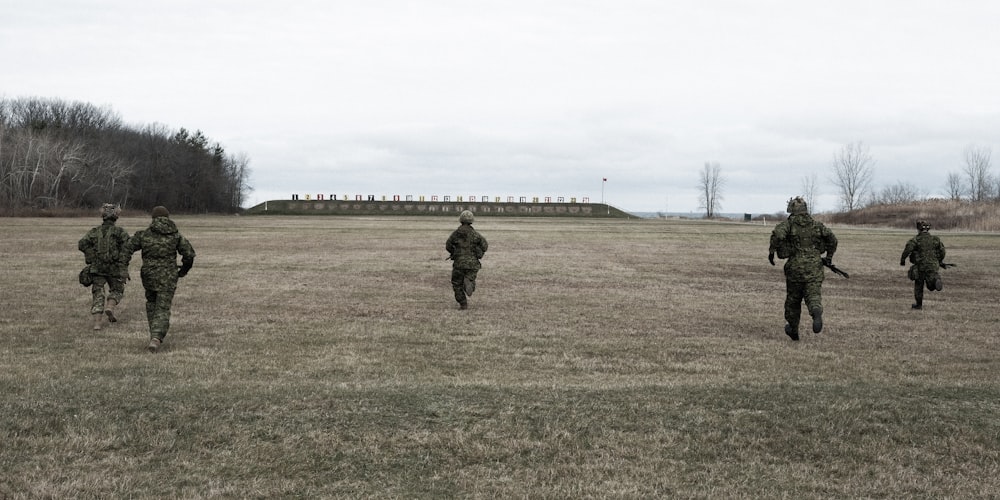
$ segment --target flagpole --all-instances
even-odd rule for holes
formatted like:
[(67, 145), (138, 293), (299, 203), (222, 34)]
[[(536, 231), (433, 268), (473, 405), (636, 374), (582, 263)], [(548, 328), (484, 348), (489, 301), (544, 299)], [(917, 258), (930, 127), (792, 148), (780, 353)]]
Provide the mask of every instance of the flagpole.
[(602, 178), (602, 194), (601, 201), (603, 205), (605, 203), (607, 207), (608, 214), (610, 214), (610, 208), (606, 203), (605, 200), (604, 194), (605, 190), (605, 185), (607, 181), (607, 178)]

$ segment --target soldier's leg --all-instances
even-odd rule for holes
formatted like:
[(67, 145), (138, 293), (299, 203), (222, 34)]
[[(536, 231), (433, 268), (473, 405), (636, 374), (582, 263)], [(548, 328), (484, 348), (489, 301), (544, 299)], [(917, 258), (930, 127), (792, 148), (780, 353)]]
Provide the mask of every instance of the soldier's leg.
[(117, 319), (114, 313), (116, 306), (120, 304), (123, 298), (125, 285), (125, 279), (123, 278), (113, 277), (108, 279), (109, 292), (107, 300), (105, 305), (104, 312), (107, 316), (110, 322), (117, 322)]
[(467, 296), (471, 296), (474, 292), (476, 288), (476, 281), (478, 270), (475, 269), (465, 270), (464, 281), (463, 279), (464, 290)]
[(146, 300), (145, 305), (148, 328), (152, 337), (153, 325), (153, 320), (158, 292), (150, 289), (145, 289), (145, 298)]
[(462, 307), (463, 309), (467, 307), (467, 302), (464, 284), (465, 273), (461, 269), (453, 268), (451, 278), (451, 282), (455, 299)]
[(921, 278), (917, 278), (914, 282), (914, 297), (915, 301), (911, 308), (914, 309), (922, 309), (923, 289), (926, 282)]
[(101, 330), (104, 320), (105, 294), (104, 287), (107, 282), (106, 277), (93, 275), (93, 283), (91, 287), (92, 296), (91, 313), (93, 321), (93, 330)]
[[(803, 299), (804, 291), (803, 284), (786, 280), (786, 297), (784, 305), (784, 315), (786, 322), (786, 333), (796, 341), (801, 312), (801, 303)], [(789, 331), (794, 332), (794, 336)]]
[(168, 331), (170, 324), (171, 309), (172, 301), (175, 290), (161, 290), (157, 291), (154, 303), (152, 319), (150, 321), (150, 329), (151, 337), (158, 338), (162, 343)]
[(939, 273), (935, 272), (931, 272), (926, 277), (926, 282), (928, 290), (933, 291), (941, 291), (943, 288), (943, 284), (941, 279)]
[(93, 278), (93, 283), (91, 287), (92, 297), (92, 303), (91, 312), (92, 314), (103, 313), (105, 306), (105, 292), (104, 290), (105, 286), (108, 282), (106, 278), (102, 276), (94, 275)]
[(815, 281), (805, 284), (805, 291), (804, 298), (807, 308), (812, 319), (812, 331), (815, 333), (821, 333), (823, 326), (823, 316), (822, 295), (821, 291), (822, 281)]

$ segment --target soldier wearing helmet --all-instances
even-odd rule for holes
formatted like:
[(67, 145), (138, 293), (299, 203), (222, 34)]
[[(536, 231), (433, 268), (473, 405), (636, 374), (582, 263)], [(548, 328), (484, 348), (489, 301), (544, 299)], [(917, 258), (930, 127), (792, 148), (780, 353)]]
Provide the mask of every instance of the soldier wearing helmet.
[(833, 232), (820, 222), (813, 219), (809, 214), (807, 203), (800, 196), (789, 200), (786, 210), (790, 215), (788, 219), (778, 224), (771, 234), (768, 261), (775, 266), (775, 254), (782, 259), (787, 259), (783, 267), (786, 280), (786, 297), (784, 306), (785, 332), (794, 342), (799, 340), (798, 328), (800, 320), (802, 302), (806, 303), (807, 309), (812, 318), (812, 332), (821, 333), (823, 326), (823, 312), (821, 288), (824, 277), (824, 261), (830, 263), (837, 249), (838, 242)]
[[(91, 310), (94, 330), (101, 330), (106, 317), (112, 323), (117, 321), (114, 311), (117, 305), (122, 301), (126, 282), (128, 278), (128, 265), (130, 258), (124, 249), (130, 238), (128, 232), (115, 225), (121, 211), (117, 205), (106, 203), (101, 208), (102, 224), (89, 230), (78, 243), (78, 249), (85, 254), (86, 267), (81, 274), (81, 284), (89, 285), (92, 293)], [(105, 285), (109, 291), (105, 295)]]
[(944, 287), (938, 270), (945, 267), (943, 262), (946, 254), (945, 248), (939, 237), (929, 234), (932, 225), (923, 220), (917, 220), (916, 227), (918, 234), (908, 241), (900, 258), (900, 266), (905, 266), (908, 258), (912, 265), (908, 272), (908, 278), (914, 282), (914, 303), (910, 308), (915, 309), (922, 309), (923, 293), (924, 286), (931, 291), (941, 291)]
[(468, 309), (468, 297), (472, 295), (476, 288), (476, 280), (478, 272), (481, 268), (480, 260), (488, 249), (487, 240), (471, 226), (474, 221), (474, 215), (470, 210), (465, 210), (460, 213), (459, 219), (460, 225), (447, 239), (445, 247), (453, 263), (451, 281), (455, 299), (462, 310)]

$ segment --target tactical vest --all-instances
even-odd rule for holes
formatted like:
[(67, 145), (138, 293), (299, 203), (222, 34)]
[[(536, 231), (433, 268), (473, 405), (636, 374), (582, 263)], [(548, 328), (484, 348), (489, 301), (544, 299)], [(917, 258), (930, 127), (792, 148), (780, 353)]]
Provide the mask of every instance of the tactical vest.
[(456, 231), (456, 240), (455, 238), (456, 251), (464, 255), (472, 255), (471, 247), (472, 243), (470, 238), (471, 234), (468, 230), (461, 230)]
[(789, 229), (787, 239), (789, 255), (801, 257), (809, 255), (821, 255), (825, 250), (825, 244), (820, 235), (815, 223), (811, 220), (806, 224), (800, 224), (795, 221), (789, 221)]
[(927, 267), (937, 268), (938, 262), (938, 257), (935, 250), (935, 238), (927, 233), (921, 233), (913, 238), (914, 246), (913, 250), (908, 257), (911, 264), (920, 264)]
[(97, 238), (95, 255), (98, 259), (98, 263), (104, 266), (109, 266), (118, 262), (120, 256), (118, 247), (111, 233), (113, 232), (114, 226), (106, 225), (102, 225), (97, 231)]

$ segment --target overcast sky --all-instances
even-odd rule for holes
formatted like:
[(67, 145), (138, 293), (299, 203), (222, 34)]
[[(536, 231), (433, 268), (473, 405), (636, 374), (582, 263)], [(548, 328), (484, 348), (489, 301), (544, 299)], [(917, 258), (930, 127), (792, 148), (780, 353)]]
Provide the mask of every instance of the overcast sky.
[(1000, 2), (951, 0), (747, 0), (316, 0), (142, 0), (0, 0), (0, 96), (55, 98), (111, 107), (128, 124), (197, 129), (232, 153), (250, 158), (252, 192), (248, 204), (309, 193), (404, 195), (586, 197), (632, 211), (699, 212), (698, 177), (705, 162), (718, 162), (725, 181), (721, 212), (782, 212), (788, 197), (802, 193), (803, 179), (814, 174), (820, 182), (816, 211), (837, 208), (837, 189), (829, 182), (833, 155), (847, 143), (864, 142), (874, 159), (874, 188), (907, 181), (931, 196), (944, 196), (947, 172), (963, 169), (963, 150), (970, 145), (1000, 150)]

